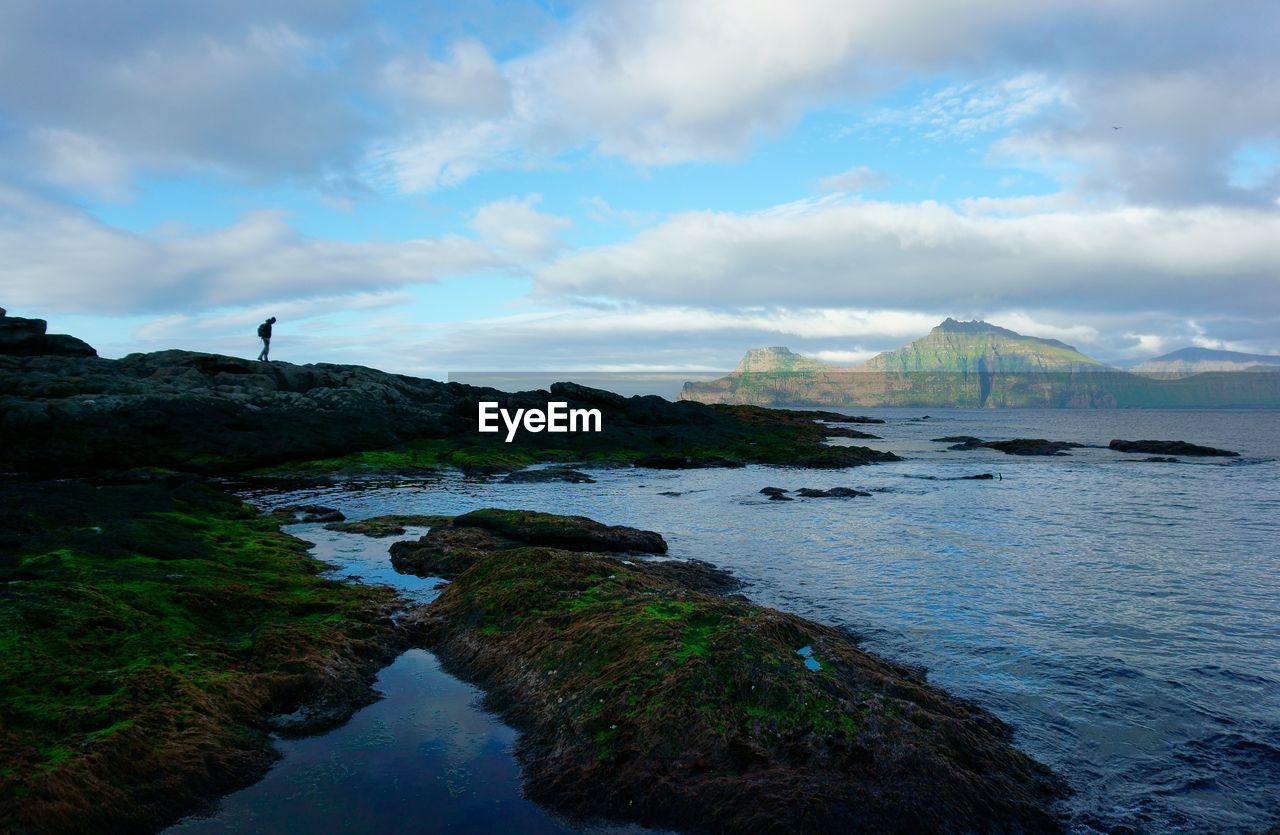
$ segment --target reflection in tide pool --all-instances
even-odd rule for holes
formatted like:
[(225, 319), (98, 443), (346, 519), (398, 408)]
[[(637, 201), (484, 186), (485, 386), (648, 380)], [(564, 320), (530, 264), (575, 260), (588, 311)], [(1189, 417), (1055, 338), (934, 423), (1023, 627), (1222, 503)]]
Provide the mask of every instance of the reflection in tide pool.
[(443, 672), (434, 656), (423, 650), (409, 650), (381, 672), (376, 687), (385, 697), (357, 713), (350, 722), (328, 734), (278, 743), (284, 759), (259, 783), (225, 798), (215, 818), (187, 820), (169, 831), (176, 833), (303, 833), (425, 831), (556, 833), (576, 831), (520, 796), (518, 769), (510, 753), (516, 733), (476, 707), (478, 691)]

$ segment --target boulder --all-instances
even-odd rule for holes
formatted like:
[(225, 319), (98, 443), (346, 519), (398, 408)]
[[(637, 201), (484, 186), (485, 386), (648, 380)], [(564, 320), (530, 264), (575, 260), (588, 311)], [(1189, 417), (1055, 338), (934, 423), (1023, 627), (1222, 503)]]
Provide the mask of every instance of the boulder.
[(507, 538), (529, 545), (539, 545), (577, 551), (631, 552), (657, 554), (667, 553), (667, 544), (659, 533), (625, 526), (608, 526), (582, 516), (567, 516), (519, 510), (483, 509), (456, 517), (453, 521), (454, 527), (478, 527)]
[(1238, 452), (1194, 444), (1179, 440), (1128, 440), (1112, 439), (1109, 444), (1109, 448), (1123, 453), (1143, 453), (1170, 456), (1176, 455), (1206, 457), (1239, 457)]
[(595, 483), (595, 479), (583, 472), (565, 467), (549, 467), (541, 469), (528, 469), (510, 473), (500, 481), (507, 484), (561, 482), (578, 484), (585, 483)]

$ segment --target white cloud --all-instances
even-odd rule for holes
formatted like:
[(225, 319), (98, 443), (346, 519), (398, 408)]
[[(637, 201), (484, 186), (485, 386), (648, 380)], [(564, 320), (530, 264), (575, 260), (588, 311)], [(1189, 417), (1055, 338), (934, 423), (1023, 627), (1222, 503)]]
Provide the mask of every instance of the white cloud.
[(970, 215), (936, 203), (892, 203), (832, 197), (787, 204), (759, 213), (695, 212), (680, 214), (626, 242), (567, 254), (536, 274), (542, 293), (627, 299), (663, 304), (681, 303), (716, 308), (774, 305), (987, 311), (1033, 306), (1073, 310), (1209, 310), (1244, 313), (1280, 308), (1280, 249), (1280, 212), (1237, 208), (1101, 208), (1019, 215)]
[(925, 96), (921, 101), (907, 108), (880, 110), (869, 116), (864, 124), (869, 127), (907, 127), (918, 131), (928, 138), (938, 140), (953, 138), (968, 139), (982, 134), (1009, 129), (1049, 109), (1070, 104), (1070, 93), (1061, 85), (1050, 81), (1043, 73), (1024, 73), (1010, 78), (988, 83), (968, 83), (951, 85)]
[(233, 225), (215, 231), (166, 235), (141, 235), (110, 227), (75, 209), (10, 188), (0, 187), (0, 295), (14, 305), (52, 312), (121, 313), (151, 311), (177, 311), (383, 290), (469, 272), (503, 263), (479, 242), (458, 236), (391, 242), (356, 243), (311, 239), (293, 230), (279, 212), (247, 213)]
[(521, 199), (510, 198), (489, 203), (477, 210), (470, 223), (482, 241), (495, 247), (500, 251), (519, 258), (545, 259), (563, 245), (557, 236), (558, 232), (571, 226), (572, 222), (567, 218), (536, 211), (533, 207), (541, 201), (541, 195), (534, 194)]
[(823, 190), (837, 192), (858, 192), (881, 189), (887, 187), (892, 179), (888, 174), (865, 165), (858, 165), (850, 168), (838, 174), (832, 175), (822, 179), (819, 184)]

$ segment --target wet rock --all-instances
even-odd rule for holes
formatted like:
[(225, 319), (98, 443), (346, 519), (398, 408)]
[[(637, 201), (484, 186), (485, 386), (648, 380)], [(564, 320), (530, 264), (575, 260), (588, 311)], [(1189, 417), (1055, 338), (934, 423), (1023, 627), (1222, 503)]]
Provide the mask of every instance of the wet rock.
[(308, 505), (291, 505), (273, 510), (270, 515), (279, 520), (281, 524), (304, 523), (330, 523), (341, 522), (346, 519), (345, 515), (336, 509), (327, 506), (307, 504)]
[(375, 538), (404, 535), (408, 527), (429, 527), (450, 521), (452, 517), (433, 515), (383, 515), (362, 520), (335, 522), (325, 525), (325, 529), (339, 532), (359, 534)]
[(946, 436), (932, 439), (932, 442), (943, 443), (972, 444), (979, 444), (984, 443), (982, 439), (973, 436), (963, 435), (957, 435), (955, 436)]
[(1144, 453), (1160, 455), (1174, 455), (1208, 457), (1239, 457), (1238, 452), (1193, 444), (1178, 440), (1139, 440), (1133, 441), (1116, 439), (1110, 441), (1109, 448), (1120, 452), (1131, 453)]
[(430, 605), (408, 617), (447, 670), (486, 689), (486, 704), (521, 731), (517, 744), (529, 798), (570, 816), (603, 816), (659, 828), (698, 832), (1060, 832), (1050, 806), (1065, 789), (1050, 771), (1011, 746), (1009, 729), (993, 716), (928, 684), (921, 674), (869, 655), (845, 632), (739, 599), (695, 592), (706, 575), (702, 566), (626, 560), (546, 548), (524, 548), (484, 553)]
[(1083, 447), (1085, 445), (1079, 443), (1041, 439), (1017, 439), (998, 441), (986, 441), (970, 438), (948, 448), (954, 450), (970, 450), (980, 448), (994, 449), (1011, 455), (1030, 456), (1047, 456), (1066, 455), (1065, 450)]
[(1173, 457), (1154, 456), (1141, 459), (1145, 462), (1156, 463), (1180, 463), (1180, 459)]
[(582, 516), (566, 516), (519, 510), (483, 509), (456, 517), (453, 521), (454, 527), (478, 527), (519, 542), (531, 545), (540, 545), (582, 551), (632, 552), (658, 554), (667, 553), (667, 544), (659, 533), (623, 526), (608, 526)]
[(595, 483), (595, 479), (583, 472), (565, 467), (549, 467), (541, 469), (527, 469), (508, 474), (501, 482), (509, 484), (562, 482), (578, 484), (585, 483)]
[(839, 498), (866, 497), (871, 495), (870, 493), (846, 487), (837, 486), (825, 490), (813, 488), (801, 488), (796, 491), (799, 496), (810, 498)]
[(996, 476), (990, 473), (980, 473), (982, 474), (977, 474), (958, 477), (958, 480), (994, 480)]
[(790, 491), (777, 487), (767, 486), (758, 491), (759, 493), (770, 497), (781, 496)]
[(397, 571), (423, 577), (454, 578), (473, 565), (482, 554), (519, 547), (519, 542), (480, 528), (454, 526), (451, 520), (432, 527), (428, 533), (417, 540), (392, 543), (389, 549), (392, 565)]

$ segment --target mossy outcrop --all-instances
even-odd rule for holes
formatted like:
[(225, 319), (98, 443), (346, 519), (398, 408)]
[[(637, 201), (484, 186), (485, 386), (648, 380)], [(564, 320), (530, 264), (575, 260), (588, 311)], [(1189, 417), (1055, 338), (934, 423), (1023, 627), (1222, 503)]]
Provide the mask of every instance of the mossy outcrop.
[(929, 685), (918, 673), (866, 654), (845, 632), (762, 606), (697, 590), (677, 573), (663, 574), (660, 563), (511, 543), (476, 549), (471, 562), (433, 603), (413, 615), (425, 639), (452, 672), (485, 688), (487, 704), (523, 732), (518, 748), (529, 796), (571, 816), (601, 816), (692, 832), (1034, 832), (1060, 829), (1050, 807), (1063, 785), (1043, 767), (1010, 746), (1008, 728), (979, 708), (958, 701)]
[(301, 541), (280, 533), (275, 520), (191, 478), (169, 476), (127, 483), (0, 481), (0, 723), (0, 829), (6, 832), (153, 831), (211, 797), (256, 780), (276, 757), (267, 731), (297, 733), (318, 730), (344, 721), (355, 708), (375, 698), (370, 686), (377, 670), (409, 643), (390, 616), (402, 605), (392, 590), (329, 580)]

